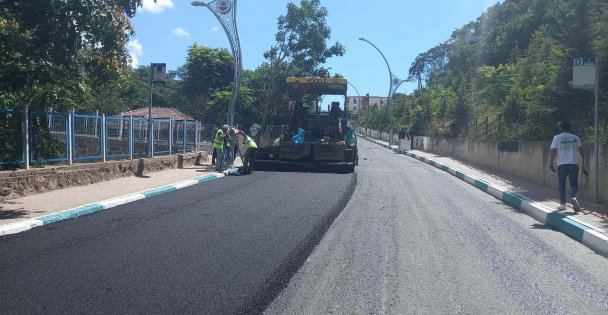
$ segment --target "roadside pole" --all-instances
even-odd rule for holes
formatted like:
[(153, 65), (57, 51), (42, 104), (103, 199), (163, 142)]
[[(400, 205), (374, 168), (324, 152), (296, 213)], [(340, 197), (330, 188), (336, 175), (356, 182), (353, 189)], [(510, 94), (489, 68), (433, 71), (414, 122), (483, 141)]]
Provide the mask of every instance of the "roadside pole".
[(69, 110), (68, 115), (67, 140), (66, 140), (68, 144), (67, 146), (68, 163), (69, 165), (73, 165), (74, 152), (75, 152), (74, 143), (74, 139), (73, 135), (75, 130), (74, 127), (74, 110)]
[(148, 157), (153, 157), (154, 153), (153, 122), (152, 115), (153, 93), (153, 85), (156, 83), (164, 83), (166, 79), (166, 63), (151, 63), (151, 68), (150, 91), (150, 95), (148, 115), (148, 134)]
[(599, 106), (599, 58), (595, 57), (595, 97), (594, 130), (594, 140), (595, 162), (595, 169), (596, 171), (594, 185), (594, 202), (598, 204), (599, 198), (599, 135), (599, 126), (598, 122), (599, 112), (598, 108)]
[(26, 170), (30, 168), (30, 157), (29, 134), (29, 106), (26, 105), (22, 113), (22, 135), (23, 159), (24, 167)]
[(133, 130), (134, 126), (133, 121), (133, 116), (129, 116), (129, 121), (128, 140), (129, 156), (129, 160), (132, 160), (133, 158), (134, 144), (134, 140), (133, 138), (134, 134)]
[[(107, 146), (108, 144), (106, 124), (106, 118), (105, 113), (102, 113), (101, 120), (101, 128), (100, 132), (101, 140), (102, 162), (106, 163), (107, 157)], [(96, 125), (97, 127), (98, 116), (96, 118)]]
[(598, 57), (594, 58), (574, 58), (573, 67), (573, 87), (581, 89), (594, 89), (595, 95), (594, 120), (594, 156), (595, 160), (594, 185), (593, 189), (594, 193), (594, 202), (598, 204), (599, 198), (599, 178), (600, 174), (599, 169), (599, 129), (598, 120), (599, 112), (598, 108), (599, 104), (599, 66)]

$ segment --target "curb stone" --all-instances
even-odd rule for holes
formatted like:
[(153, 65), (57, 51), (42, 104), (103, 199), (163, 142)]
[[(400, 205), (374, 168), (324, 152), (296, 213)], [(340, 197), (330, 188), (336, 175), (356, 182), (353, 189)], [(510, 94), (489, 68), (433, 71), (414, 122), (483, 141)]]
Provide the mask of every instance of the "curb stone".
[(179, 189), (205, 182), (221, 178), (229, 174), (233, 174), (238, 171), (238, 168), (231, 168), (223, 174), (217, 173), (208, 174), (173, 184), (159, 187), (140, 192), (117, 197), (102, 201), (88, 204), (69, 209), (6, 225), (0, 227), (0, 237), (4, 235), (20, 233), (36, 227), (42, 226), (91, 214), (117, 206), (139, 200), (156, 196)]
[(430, 159), (405, 151), (401, 151), (395, 148), (390, 147), (385, 143), (359, 134), (357, 135), (373, 143), (392, 150), (397, 153), (401, 153), (435, 167), (449, 173), (491, 195), (508, 205), (532, 217), (538, 221), (553, 228), (588, 247), (604, 257), (608, 257), (608, 237), (599, 232), (593, 227), (575, 218), (571, 218), (560, 213), (522, 195), (510, 191), (505, 188), (488, 182), (482, 179), (474, 177), (466, 173)]

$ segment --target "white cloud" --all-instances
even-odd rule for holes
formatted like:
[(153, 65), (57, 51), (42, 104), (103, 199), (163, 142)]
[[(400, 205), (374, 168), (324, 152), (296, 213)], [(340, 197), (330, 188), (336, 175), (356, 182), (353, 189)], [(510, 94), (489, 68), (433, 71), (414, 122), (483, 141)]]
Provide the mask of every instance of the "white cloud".
[(131, 66), (136, 69), (139, 65), (139, 61), (138, 57), (142, 56), (144, 55), (143, 50), (143, 46), (139, 41), (138, 39), (134, 39), (134, 40), (129, 42), (128, 45), (128, 50), (131, 57)]
[(150, 12), (156, 14), (161, 12), (169, 8), (171, 9), (174, 8), (173, 0), (155, 0), (143, 0), (143, 2), (141, 10), (144, 11)]
[(179, 27), (172, 30), (172, 34), (173, 34), (180, 37), (189, 37), (191, 34), (183, 29), (184, 28)]
[(217, 26), (213, 26), (211, 29), (212, 32), (217, 32), (218, 31), (218, 27)]

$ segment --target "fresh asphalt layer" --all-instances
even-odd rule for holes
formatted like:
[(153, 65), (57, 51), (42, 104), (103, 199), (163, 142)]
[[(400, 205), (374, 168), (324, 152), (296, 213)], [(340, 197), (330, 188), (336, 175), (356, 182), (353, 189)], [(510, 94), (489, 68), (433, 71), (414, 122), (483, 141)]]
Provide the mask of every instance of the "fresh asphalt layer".
[(449, 173), (491, 195), (514, 208), (527, 214), (542, 223), (567, 235), (573, 239), (585, 245), (599, 254), (608, 257), (608, 237), (597, 231), (592, 227), (578, 220), (569, 218), (555, 210), (550, 209), (538, 202), (530, 199), (520, 194), (510, 191), (505, 188), (475, 177), (471, 175), (449, 166), (407, 151), (401, 152), (396, 148), (390, 146), (386, 143), (361, 135), (358, 136), (376, 144), (396, 152), (404, 154)]
[(0, 290), (3, 294), (0, 314), (70, 313), (194, 313), (199, 314), (258, 313), (263, 311), (300, 267), (349, 200), (356, 184), (356, 173), (256, 172), (246, 176), (227, 176), (220, 180), (208, 181), (178, 189), (166, 188), (149, 192), (145, 198), (124, 204), (96, 213), (35, 228), (23, 233), (0, 237)]

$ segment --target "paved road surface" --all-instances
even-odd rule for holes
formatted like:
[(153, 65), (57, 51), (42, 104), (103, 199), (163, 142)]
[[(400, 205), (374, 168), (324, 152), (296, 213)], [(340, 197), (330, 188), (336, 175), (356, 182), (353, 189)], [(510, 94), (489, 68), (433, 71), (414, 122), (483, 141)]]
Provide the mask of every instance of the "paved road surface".
[(356, 174), (256, 172), (250, 176), (230, 177), (194, 186), (75, 219), (0, 238), (0, 291), (2, 295), (0, 314), (64, 313), (68, 314), (91, 313), (142, 313), (178, 313), (213, 314), (243, 312), (261, 312), (299, 268), (348, 200), (356, 182)]
[(442, 171), (402, 155), (398, 155), (365, 141), (360, 141), (360, 162), (357, 172), (358, 183), (353, 196), (307, 261), (267, 310), (266, 314), (443, 314), (447, 313), (482, 314), (608, 314), (608, 261), (562, 233), (553, 231), (468, 184)]
[(252, 176), (230, 177), (194, 186), (83, 217), (0, 238), (0, 290), (3, 294), (0, 313), (206, 313), (328, 314), (492, 313), (511, 314), (560, 314), (577, 313), (608, 314), (608, 260), (561, 233), (552, 230), (453, 176), (403, 155), (398, 155), (365, 141), (360, 142), (360, 164), (355, 174), (256, 172)]

